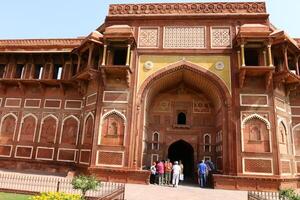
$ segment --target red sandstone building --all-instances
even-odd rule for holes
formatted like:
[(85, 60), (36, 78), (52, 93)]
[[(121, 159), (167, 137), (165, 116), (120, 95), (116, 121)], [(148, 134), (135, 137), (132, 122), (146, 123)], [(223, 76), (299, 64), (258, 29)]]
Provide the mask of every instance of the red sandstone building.
[(300, 40), (290, 38), (286, 32), (279, 30), (271, 24), (263, 2), (247, 3), (215, 3), (145, 4), (111, 5), (105, 22), (87, 37), (67, 39), (44, 39), (0, 40), (0, 168), (23, 170), (39, 170), (58, 173), (74, 170), (93, 173), (105, 180), (145, 183), (149, 172), (142, 170), (158, 159), (183, 160), (186, 176), (194, 176), (196, 163), (203, 159), (211, 159), (216, 165), (219, 174), (214, 176), (215, 188), (260, 189), (272, 189), (282, 187), (297, 187), (300, 171), (300, 75), (299, 68)]

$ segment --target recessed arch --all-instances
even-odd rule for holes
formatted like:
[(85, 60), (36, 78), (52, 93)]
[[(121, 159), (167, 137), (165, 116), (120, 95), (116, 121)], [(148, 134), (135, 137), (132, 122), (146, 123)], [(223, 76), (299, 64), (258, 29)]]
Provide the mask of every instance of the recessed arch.
[(269, 129), (270, 131), (271, 126), (270, 122), (265, 118), (260, 115), (256, 114), (258, 113), (253, 113), (255, 114), (252, 114), (246, 117), (242, 120), (242, 128), (244, 128), (246, 122), (247, 122), (252, 119), (256, 118), (262, 121), (266, 124), (268, 130)]
[[(73, 145), (76, 145), (78, 144), (79, 129), (80, 121), (77, 117), (73, 115), (68, 115), (70, 116), (65, 117), (62, 122), (62, 126), (61, 131), (59, 143), (61, 144), (62, 142), (63, 136), (64, 130), (65, 132), (65, 127), (66, 121), (72, 120), (72, 119), (76, 121), (77, 123), (75, 140), (75, 144), (73, 142)], [(72, 131), (70, 130), (67, 132), (71, 132)], [(73, 133), (69, 133), (71, 134)]]
[[(18, 141), (22, 140), (20, 139), (22, 135), (23, 130), (26, 137), (26, 135), (28, 136), (32, 135), (32, 142), (34, 142), (36, 133), (38, 118), (36, 117), (37, 116), (31, 113), (27, 113), (29, 114), (24, 115), (21, 120), (21, 125), (20, 127), (17, 141)], [(33, 125), (29, 122), (27, 122), (28, 117), (29, 118), (32, 117), (34, 120), (34, 127), (30, 127)], [(23, 129), (25, 126), (25, 130)], [(32, 132), (32, 134), (29, 133)]]
[(98, 138), (98, 144), (99, 146), (102, 142), (103, 130), (103, 126), (106, 119), (110, 116), (115, 115), (122, 119), (123, 129), (124, 129), (123, 132), (122, 146), (125, 146), (127, 127), (127, 120), (125, 115), (121, 112), (115, 109), (111, 110), (102, 115), (100, 122)]
[[(3, 124), (5, 120), (9, 117), (12, 117), (14, 120), (14, 128), (13, 126), (11, 141), (13, 141), (15, 137), (16, 131), (16, 129), (18, 118), (14, 113), (8, 113), (4, 115), (1, 120), (0, 127), (0, 137), (3, 136), (2, 130), (3, 128)], [(4, 126), (6, 127), (4, 128), (11, 128), (11, 124), (6, 125), (9, 127)]]
[[(296, 124), (295, 126), (293, 126), (292, 130), (293, 146), (294, 155), (300, 155), (300, 127), (300, 123)], [(297, 132), (298, 130), (299, 132)]]
[(82, 135), (81, 144), (84, 144), (84, 140), (86, 129), (87, 121), (87, 119), (88, 121), (90, 116), (92, 120), (92, 124), (94, 124), (94, 118), (95, 118), (93, 113), (91, 112), (90, 112), (85, 116), (84, 121)]
[[(52, 141), (54, 145), (57, 137), (57, 133), (59, 121), (58, 117), (52, 114), (47, 114), (49, 115), (44, 116), (41, 121), (41, 125), (39, 133), (38, 142), (41, 142), (41, 137), (43, 133), (44, 128), (48, 131), (46, 132), (50, 131), (50, 135), (53, 130), (54, 132), (54, 133), (53, 141)], [(48, 123), (46, 127), (43, 126), (45, 126), (45, 122), (46, 120), (46, 124), (48, 120), (51, 120), (52, 118), (55, 122), (55, 126), (54, 123), (53, 125), (51, 121), (49, 122)], [(47, 133), (47, 136), (45, 138), (49, 139), (49, 135)], [(53, 127), (54, 126), (56, 127)]]

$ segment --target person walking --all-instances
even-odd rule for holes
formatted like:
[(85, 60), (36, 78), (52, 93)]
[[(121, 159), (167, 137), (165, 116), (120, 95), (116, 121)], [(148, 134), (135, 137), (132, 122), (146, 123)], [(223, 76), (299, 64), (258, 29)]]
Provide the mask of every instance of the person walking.
[(161, 161), (156, 165), (156, 169), (158, 174), (158, 183), (159, 185), (163, 185), (164, 173), (164, 165), (163, 161)]
[(203, 159), (199, 165), (198, 163), (198, 176), (201, 189), (202, 187), (203, 189), (206, 185), (206, 181), (207, 169), (206, 163), (205, 165), (204, 161)]
[(152, 166), (150, 168), (151, 173), (150, 178), (150, 184), (155, 184), (156, 174), (156, 162), (153, 162)]
[(181, 168), (178, 164), (178, 161), (175, 161), (173, 166), (172, 168), (173, 172), (172, 176), (173, 175), (172, 181), (173, 187), (178, 187), (179, 179), (179, 177), (181, 173)]
[(181, 171), (179, 179), (180, 182), (184, 180), (184, 176), (183, 169), (184, 171), (184, 166), (181, 160), (179, 161), (179, 165), (181, 169)]
[(172, 166), (172, 162), (171, 164), (170, 159), (167, 159), (167, 160), (164, 165), (165, 175), (165, 182), (163, 182), (167, 185), (170, 185), (171, 181)]

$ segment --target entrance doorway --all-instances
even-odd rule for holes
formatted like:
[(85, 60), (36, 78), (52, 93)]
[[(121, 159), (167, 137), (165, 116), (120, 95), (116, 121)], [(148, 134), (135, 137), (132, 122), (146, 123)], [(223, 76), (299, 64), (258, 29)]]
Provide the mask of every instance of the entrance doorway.
[(192, 146), (188, 143), (183, 140), (178, 140), (180, 141), (175, 142), (169, 146), (168, 153), (168, 157), (172, 162), (181, 160), (184, 166), (184, 172), (185, 178), (192, 178), (194, 174), (194, 150)]

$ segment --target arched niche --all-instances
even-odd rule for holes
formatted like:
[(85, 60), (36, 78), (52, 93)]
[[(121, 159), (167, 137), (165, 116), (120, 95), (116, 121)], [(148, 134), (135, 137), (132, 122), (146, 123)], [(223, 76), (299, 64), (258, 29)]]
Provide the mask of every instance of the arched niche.
[(35, 115), (31, 114), (27, 114), (22, 118), (20, 131), (19, 134), (18, 141), (25, 142), (34, 142), (36, 130), (37, 124), (37, 118)]
[(58, 124), (58, 119), (56, 116), (49, 114), (51, 115), (48, 115), (43, 118), (42, 119), (40, 131), (39, 138), (38, 142), (43, 143), (47, 143), (54, 144), (56, 139)]
[(67, 117), (63, 120), (61, 135), (60, 139), (60, 143), (62, 144), (77, 145), (78, 140), (79, 124), (79, 119), (76, 117), (72, 115)]
[(15, 114), (11, 113), (4, 115), (1, 120), (0, 135), (0, 143), (4, 144), (7, 143), (11, 143), (13, 140), (15, 134), (17, 122), (17, 117)]
[(298, 124), (297, 125), (293, 127), (293, 131), (294, 147), (294, 154), (296, 155), (300, 155), (300, 123)]
[(251, 152), (258, 153), (271, 152), (271, 138), (269, 130), (270, 130), (270, 125), (269, 121), (265, 118), (257, 114), (253, 114), (243, 119), (242, 124), (242, 150), (245, 152)]
[(277, 139), (278, 137), (277, 141), (278, 139), (279, 149), (281, 154), (288, 154), (288, 144), (289, 142), (288, 133), (285, 123), (281, 120), (280, 119), (278, 126)]
[(91, 113), (89, 113), (85, 118), (83, 130), (82, 140), (82, 144), (92, 144), (93, 133), (94, 121), (94, 115)]
[(108, 113), (107, 113), (102, 117), (101, 130), (101, 140), (100, 144), (103, 145), (123, 146), (124, 145), (124, 141), (125, 129), (126, 120), (125, 116), (121, 113), (117, 111), (113, 111)]

